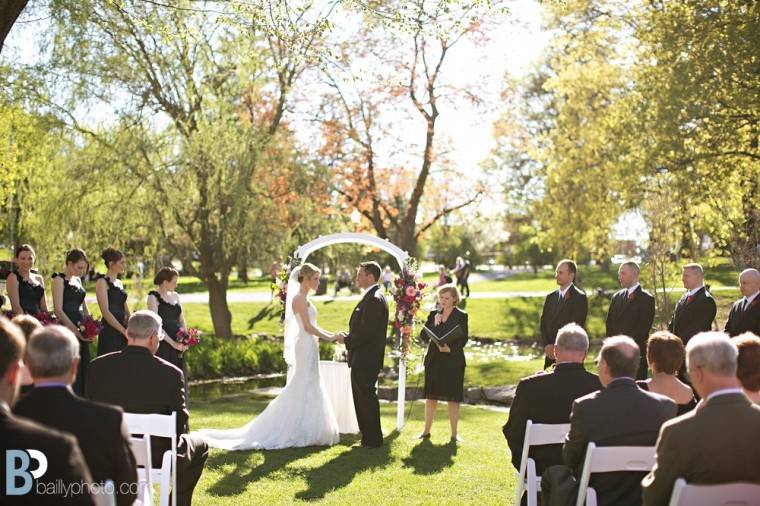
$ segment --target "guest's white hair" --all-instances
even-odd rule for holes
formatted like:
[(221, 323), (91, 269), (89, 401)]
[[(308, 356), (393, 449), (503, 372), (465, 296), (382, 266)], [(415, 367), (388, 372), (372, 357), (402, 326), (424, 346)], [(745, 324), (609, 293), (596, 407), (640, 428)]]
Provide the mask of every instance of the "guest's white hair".
[(569, 323), (560, 329), (555, 340), (555, 345), (569, 351), (587, 353), (589, 346), (589, 339), (585, 330), (579, 325), (575, 323)]
[(65, 327), (56, 325), (39, 328), (32, 333), (28, 342), (25, 360), (34, 378), (50, 378), (64, 375), (70, 370), (74, 360), (79, 357), (79, 342), (73, 333)]
[(716, 375), (730, 377), (736, 377), (737, 366), (738, 348), (725, 332), (701, 332), (690, 339), (686, 347), (686, 360), (688, 368), (698, 367)]
[(154, 334), (160, 334), (162, 320), (160, 316), (153, 312), (148, 310), (140, 310), (131, 315), (128, 322), (127, 329), (128, 337), (135, 340), (142, 340), (147, 339)]

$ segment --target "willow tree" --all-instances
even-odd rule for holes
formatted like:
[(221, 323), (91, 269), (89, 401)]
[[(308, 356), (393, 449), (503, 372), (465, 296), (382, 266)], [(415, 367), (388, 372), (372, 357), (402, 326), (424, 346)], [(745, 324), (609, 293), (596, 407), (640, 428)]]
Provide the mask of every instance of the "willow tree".
[[(292, 44), (254, 25), (218, 23), (206, 13), (189, 9), (167, 9), (151, 2), (65, 2), (53, 11), (56, 30), (48, 80), (50, 86), (68, 93), (68, 101), (48, 104), (64, 121), (88, 141), (95, 142), (114, 156), (114, 169), (123, 170), (120, 180), (138, 182), (152, 197), (144, 218), (156, 224), (162, 245), (173, 255), (182, 259), (184, 269), (201, 280), (209, 291), (209, 308), (216, 335), (231, 336), (231, 316), (226, 297), (230, 274), (243, 247), (260, 239), (258, 234), (271, 228), (264, 220), (278, 220), (278, 212), (264, 213), (294, 199), (312, 197), (303, 191), (309, 177), (308, 168), (295, 161), (296, 153), (283, 119), (291, 89), (307, 60)], [(96, 125), (80, 113), (87, 109), (103, 108), (116, 114), (118, 128)]]

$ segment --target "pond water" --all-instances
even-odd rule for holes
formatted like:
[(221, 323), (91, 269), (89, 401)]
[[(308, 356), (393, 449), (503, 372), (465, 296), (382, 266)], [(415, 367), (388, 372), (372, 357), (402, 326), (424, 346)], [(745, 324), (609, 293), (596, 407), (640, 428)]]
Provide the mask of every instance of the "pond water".
[[(191, 382), (190, 391), (190, 399), (202, 401), (226, 396), (244, 394), (252, 394), (255, 390), (270, 387), (282, 387), (285, 383), (285, 375), (261, 375), (252, 377), (234, 378), (196, 382)], [(469, 340), (465, 350), (466, 360), (471, 364), (476, 363), (512, 361), (526, 361), (535, 359), (542, 355), (536, 346), (530, 346), (502, 341), (480, 340)], [(386, 366), (386, 374), (380, 379), (380, 383), (393, 382), (398, 379), (393, 366), (398, 362), (388, 355), (385, 362)], [(422, 361), (426, 348), (416, 347), (411, 351), (414, 356), (411, 362), (410, 372), (420, 372), (422, 365)]]

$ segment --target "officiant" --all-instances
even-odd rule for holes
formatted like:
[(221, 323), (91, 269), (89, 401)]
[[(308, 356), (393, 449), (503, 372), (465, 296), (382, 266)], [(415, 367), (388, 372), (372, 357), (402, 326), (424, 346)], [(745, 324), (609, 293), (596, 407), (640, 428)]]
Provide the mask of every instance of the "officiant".
[[(459, 406), (463, 399), (464, 375), (466, 364), (463, 349), (468, 339), (468, 314), (457, 307), (461, 298), (457, 287), (451, 284), (445, 284), (438, 289), (439, 308), (430, 313), (422, 333), (423, 340), (429, 339), (430, 343), (424, 360), (425, 372), (424, 399), (425, 397), (425, 420), (424, 429), (418, 438), (425, 439), (430, 438), (430, 431), (435, 415), (438, 401), (447, 401), (451, 431), (451, 443), (462, 442), (457, 433)], [(430, 332), (434, 334), (432, 338)]]

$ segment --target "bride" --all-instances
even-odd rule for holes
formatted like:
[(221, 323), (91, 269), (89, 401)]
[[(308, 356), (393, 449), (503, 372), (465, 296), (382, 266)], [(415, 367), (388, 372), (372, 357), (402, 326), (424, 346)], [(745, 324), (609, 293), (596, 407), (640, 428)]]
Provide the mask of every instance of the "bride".
[(266, 450), (319, 445), (333, 445), (339, 442), (338, 424), (329, 399), (321, 385), (319, 373), (319, 352), (318, 339), (334, 341), (338, 335), (327, 332), (316, 325), (316, 307), (308, 300), (308, 293), (319, 286), (320, 271), (316, 266), (306, 263), (292, 271), (288, 282), (285, 312), (285, 338), (284, 353), (288, 369), (294, 368), (294, 372), (279, 396), (272, 401), (263, 412), (242, 428), (227, 430), (205, 429), (198, 432), (210, 447), (232, 450)]

